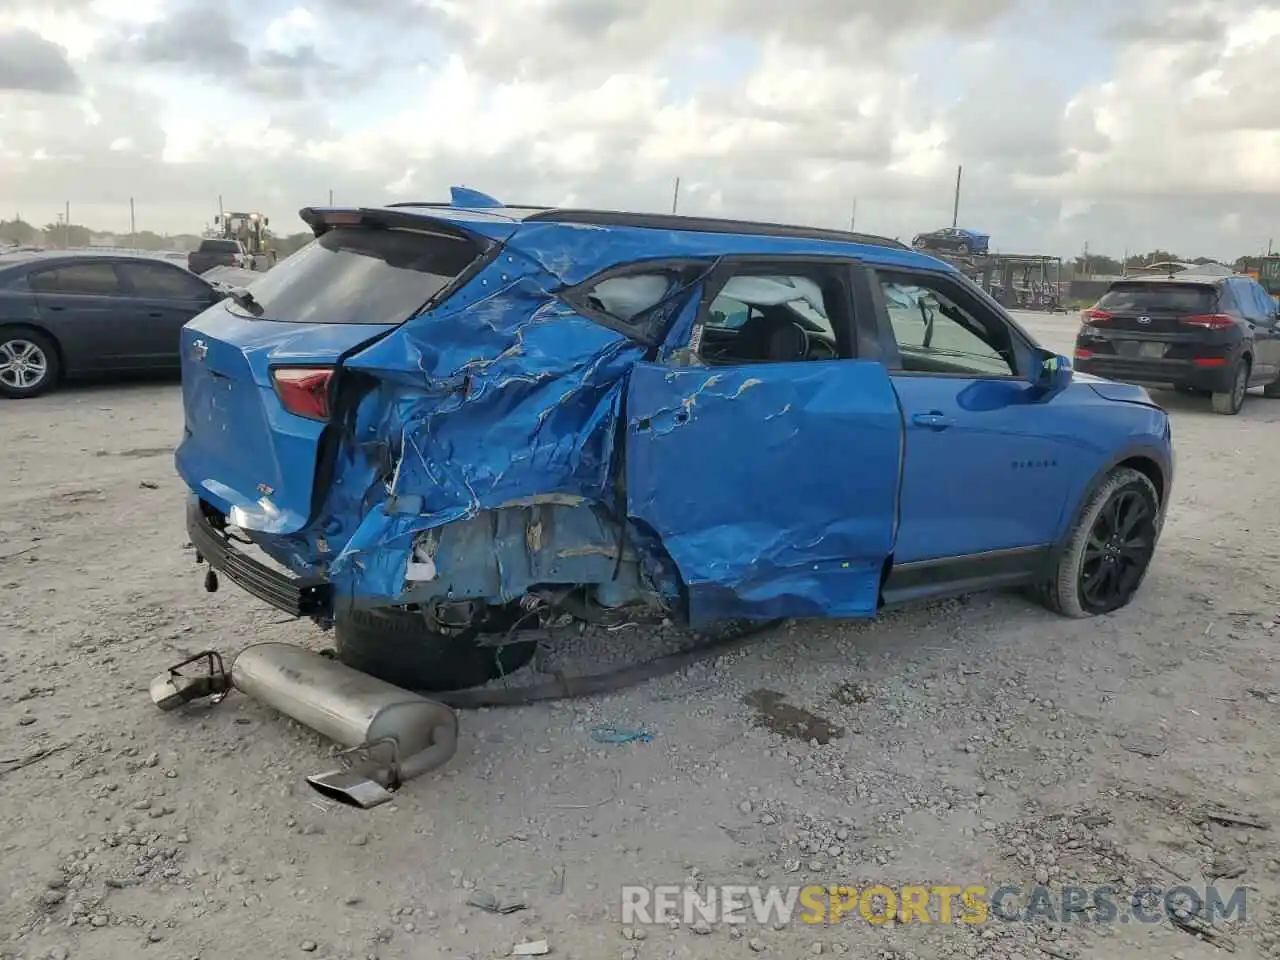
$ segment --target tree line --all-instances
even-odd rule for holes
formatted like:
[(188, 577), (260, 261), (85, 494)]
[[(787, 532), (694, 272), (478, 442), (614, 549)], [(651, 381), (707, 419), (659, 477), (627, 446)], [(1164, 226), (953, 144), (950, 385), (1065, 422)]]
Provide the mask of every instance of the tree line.
[[(37, 245), (51, 247), (87, 247), (93, 239), (114, 237), (117, 245), (125, 248), (149, 251), (161, 251), (195, 246), (201, 238), (196, 234), (161, 235), (151, 231), (141, 231), (131, 234), (96, 230), (80, 224), (47, 224), (42, 228), (18, 218), (10, 220), (0, 219), (0, 244)], [(291, 254), (313, 239), (313, 234), (308, 231), (282, 236), (271, 236), (271, 245), (282, 258)]]
[(1221, 260), (1209, 257), (1185, 257), (1163, 249), (1157, 249), (1146, 253), (1130, 255), (1127, 259), (1116, 259), (1105, 255), (1091, 254), (1087, 256), (1076, 256), (1071, 262), (1077, 272), (1098, 275), (1120, 275), (1129, 270), (1141, 268), (1155, 263), (1174, 262), (1182, 262), (1200, 265), (1212, 263), (1223, 263), (1242, 273), (1257, 268), (1264, 258), (1259, 255), (1242, 256), (1232, 261)]
[[(184, 247), (193, 246), (200, 240), (197, 235), (162, 236), (151, 231), (141, 231), (135, 234), (117, 234), (105, 231), (97, 231), (82, 225), (47, 224), (39, 228), (19, 218), (0, 221), (0, 241), (25, 245), (87, 247), (91, 239), (112, 236), (117, 237), (120, 246), (133, 249), (156, 251), (173, 249), (176, 243)], [(1221, 262), (1208, 257), (1185, 258), (1166, 250), (1158, 249), (1146, 253), (1130, 255), (1125, 261), (1102, 255), (1076, 256), (1072, 262), (1077, 272), (1101, 275), (1119, 275), (1130, 269), (1167, 261), (1189, 262), (1199, 264)], [(314, 238), (311, 232), (300, 232), (284, 236), (272, 236), (271, 244), (281, 257), (288, 256)], [(1255, 255), (1239, 257), (1229, 265), (1239, 272), (1257, 268), (1263, 258)]]

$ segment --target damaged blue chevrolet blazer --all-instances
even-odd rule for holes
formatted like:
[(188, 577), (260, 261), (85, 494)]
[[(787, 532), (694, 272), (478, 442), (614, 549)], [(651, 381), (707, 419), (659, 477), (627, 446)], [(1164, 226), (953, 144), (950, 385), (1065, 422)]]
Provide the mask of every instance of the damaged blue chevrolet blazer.
[(1074, 617), (1111, 613), (1129, 602), (1145, 576), (1163, 525), (1174, 470), (1169, 419), (1142, 388), (1083, 375), (1037, 344), (994, 300), (950, 266), (892, 240), (831, 230), (663, 215), (507, 206), (456, 187), (451, 202), (301, 210), (316, 239), (251, 285), (196, 316), (181, 333), (185, 427), (175, 464), (191, 490), (186, 524), (211, 591), (221, 575), (275, 607), (334, 628), (339, 659), (404, 686), (437, 690), (479, 683), (533, 655), (518, 629), (552, 615), (597, 619), (644, 608), (698, 629), (726, 621), (872, 617), (885, 605), (990, 588), (1025, 587), (1052, 610)]

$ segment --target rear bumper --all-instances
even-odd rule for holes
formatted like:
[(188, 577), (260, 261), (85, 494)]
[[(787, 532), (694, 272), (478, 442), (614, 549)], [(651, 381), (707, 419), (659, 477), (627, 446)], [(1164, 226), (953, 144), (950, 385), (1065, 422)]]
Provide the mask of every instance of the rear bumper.
[(253, 596), (295, 617), (328, 617), (332, 609), (331, 586), (324, 580), (306, 580), (277, 570), (237, 550), (233, 542), (213, 524), (196, 495), (188, 498), (186, 517), (187, 532), (199, 559), (208, 563), (211, 570), (218, 572)]
[(1138, 359), (1103, 357), (1095, 356), (1089, 359), (1076, 359), (1073, 363), (1074, 368), (1082, 372), (1114, 380), (1136, 383), (1190, 388), (1215, 392), (1228, 392), (1232, 386), (1232, 364), (1230, 360), (1222, 366), (1201, 367), (1188, 360)]

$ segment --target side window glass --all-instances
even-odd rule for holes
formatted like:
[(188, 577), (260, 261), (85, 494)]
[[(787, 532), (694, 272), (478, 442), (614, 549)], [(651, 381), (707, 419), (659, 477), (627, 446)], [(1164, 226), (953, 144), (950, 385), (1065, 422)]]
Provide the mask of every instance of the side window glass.
[(28, 279), (29, 286), (37, 292), (80, 295), (109, 296), (118, 296), (122, 293), (116, 273), (111, 263), (96, 262), (69, 265), (31, 275)]
[(134, 293), (140, 297), (167, 299), (199, 299), (204, 293), (204, 288), (195, 278), (176, 268), (157, 264), (125, 263), (120, 268), (132, 286)]
[(848, 308), (840, 270), (819, 268), (802, 274), (752, 272), (731, 276), (720, 289), (698, 329), (697, 355), (707, 364), (730, 364), (827, 360), (840, 356), (834, 324)]
[(1016, 372), (1009, 330), (998, 317), (981, 318), (924, 280), (904, 275), (900, 277), (882, 273), (880, 279), (891, 326), (899, 348), (903, 369), (907, 371), (956, 375), (991, 376), (1015, 376)]
[(27, 274), (27, 286), (36, 293), (58, 293), (58, 270), (50, 269)]
[(742, 327), (752, 316), (752, 307), (740, 301), (727, 296), (722, 293), (714, 299), (705, 324), (706, 328), (727, 329), (736, 329)]
[(631, 322), (640, 314), (658, 304), (672, 288), (675, 278), (673, 274), (663, 273), (625, 275), (608, 278), (598, 283), (586, 292), (587, 301), (598, 310), (624, 322)]
[(589, 282), (563, 294), (565, 301), (585, 315), (634, 338), (648, 341), (660, 334), (683, 299), (683, 294), (706, 269), (703, 264), (656, 267), (652, 272), (631, 272), (609, 276), (594, 282)]

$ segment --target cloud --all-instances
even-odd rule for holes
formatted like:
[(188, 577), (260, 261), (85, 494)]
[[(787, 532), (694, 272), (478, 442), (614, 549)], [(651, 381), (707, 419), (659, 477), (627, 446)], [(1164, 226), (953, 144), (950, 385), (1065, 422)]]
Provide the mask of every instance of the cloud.
[(788, 5), (769, 0), (649, 0), (643, 4), (618, 0), (545, 0), (520, 4), (474, 3), (469, 0), (405, 0), (405, 8), (425, 10), (432, 27), (458, 45), (481, 71), (500, 77), (546, 77), (573, 72), (597, 71), (666, 54), (678, 55), (694, 42), (728, 36), (769, 37), (785, 43), (824, 49), (856, 61), (882, 58), (901, 38), (927, 31), (952, 35), (978, 33), (1017, 6), (1016, 0), (970, 0), (962, 5), (941, 0), (794, 0)]
[(141, 24), (106, 43), (103, 56), (120, 63), (166, 68), (209, 77), (231, 86), (242, 86), (247, 93), (270, 99), (297, 100), (316, 94), (348, 88), (352, 78), (366, 79), (377, 73), (366, 68), (342, 66), (325, 57), (314, 44), (315, 19), (306, 8), (297, 7), (265, 25), (261, 33), (265, 45), (250, 46), (236, 8), (223, 0), (182, 0), (166, 17)]
[[(1067, 253), (1161, 246), (1190, 255), (1234, 256), (1264, 243), (1280, 211), (1280, 25), (1269, 10), (1237, 0), (1134, 0), (1113, 17), (1096, 5), (1057, 7), (1044, 0), (864, 0), (805, 0), (786, 5), (762, 0), (491, 0), (363, 0), (3, 0), (0, 33), (22, 30), (54, 50), (80, 83), (75, 96), (51, 98), (29, 85), (0, 92), (0, 207), (47, 220), (70, 199), (74, 218), (104, 227), (127, 222), (128, 197), (136, 198), (139, 223), (161, 231), (199, 230), (222, 195), (231, 207), (263, 209), (281, 229), (302, 228), (295, 211), (334, 194), (342, 202), (445, 198), (450, 184), (463, 183), (515, 202), (669, 210), (674, 178), (681, 177), (680, 211), (846, 226), (856, 196), (858, 228), (903, 237), (950, 222), (956, 167), (964, 164), (960, 217), (1006, 251)], [(0, 57), (0, 76), (17, 61)]]
[(4, 29), (0, 25), (0, 91), (28, 91), (51, 94), (73, 93), (80, 85), (75, 71), (69, 63), (64, 49), (29, 29)]

